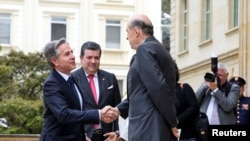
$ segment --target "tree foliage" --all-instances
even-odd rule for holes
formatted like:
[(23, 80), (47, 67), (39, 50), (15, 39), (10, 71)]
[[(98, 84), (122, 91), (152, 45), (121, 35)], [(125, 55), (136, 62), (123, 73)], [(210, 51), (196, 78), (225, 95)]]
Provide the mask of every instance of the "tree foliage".
[(3, 99), (0, 104), (0, 117), (3, 117), (7, 119), (7, 123), (8, 127), (6, 128), (0, 126), (0, 133), (7, 134), (40, 134), (42, 128), (43, 120), (43, 105), (42, 100), (27, 100), (20, 98), (16, 98), (14, 99)]
[(47, 78), (50, 68), (44, 58), (42, 53), (30, 53), (26, 55), (22, 52), (11, 51), (10, 53), (0, 57), (0, 117), (6, 118), (8, 122), (8, 128), (0, 127), (0, 133), (11, 134), (38, 134), (41, 132), (43, 120), (43, 104), (41, 96), (42, 96), (42, 89), (44, 80)]
[(162, 0), (162, 12), (166, 12), (166, 13), (170, 14), (170, 10), (171, 6), (170, 8), (171, 0)]
[(42, 84), (48, 75), (50, 69), (43, 57), (42, 53), (30, 53), (26, 55), (22, 52), (11, 51), (10, 53), (4, 56), (0, 56), (0, 69), (1, 67), (0, 76), (0, 97), (3, 98), (7, 98), (20, 97), (24, 99), (40, 99), (40, 98), (42, 94)]

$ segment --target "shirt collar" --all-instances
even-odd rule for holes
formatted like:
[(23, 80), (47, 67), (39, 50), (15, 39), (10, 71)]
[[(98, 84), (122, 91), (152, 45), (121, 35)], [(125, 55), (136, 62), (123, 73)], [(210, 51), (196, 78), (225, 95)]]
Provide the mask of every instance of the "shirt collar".
[(57, 70), (56, 71), (67, 81), (70, 76)]

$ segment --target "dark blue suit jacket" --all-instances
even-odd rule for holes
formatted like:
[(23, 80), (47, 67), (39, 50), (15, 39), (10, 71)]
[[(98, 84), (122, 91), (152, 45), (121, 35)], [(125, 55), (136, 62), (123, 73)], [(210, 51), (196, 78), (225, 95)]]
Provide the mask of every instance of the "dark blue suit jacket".
[[(199, 113), (199, 108), (198, 104), (193, 88), (187, 83), (182, 83), (184, 84), (177, 83), (176, 87), (175, 102), (176, 113), (178, 118), (178, 128), (182, 129), (181, 130), (180, 140), (181, 139), (187, 139), (196, 137), (195, 122), (195, 120)], [(182, 84), (182, 88), (181, 86)]]
[(89, 123), (99, 123), (99, 115), (98, 110), (89, 110), (85, 111), (81, 109), (79, 101), (64, 78), (55, 70), (52, 70), (52, 72), (44, 82), (43, 94), (44, 106), (45, 110), (44, 117), (44, 123), (40, 137), (40, 141), (85, 141), (85, 135), (84, 124)]
[(237, 124), (244, 125), (250, 125), (250, 97), (243, 97), (239, 98), (236, 110), (237, 110)]

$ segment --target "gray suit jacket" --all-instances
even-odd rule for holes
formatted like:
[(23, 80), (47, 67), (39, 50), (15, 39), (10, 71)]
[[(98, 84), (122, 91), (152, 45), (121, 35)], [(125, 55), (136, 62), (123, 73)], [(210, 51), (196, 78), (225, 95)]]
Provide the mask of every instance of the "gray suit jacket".
[(128, 85), (127, 94), (128, 98), (121, 103), (117, 106), (120, 111), (123, 118), (129, 117), (129, 124), (128, 135), (129, 141), (169, 141), (172, 136), (171, 131), (170, 132), (171, 127), (177, 126), (177, 122), (174, 110), (174, 98), (176, 81), (175, 80), (175, 72), (174, 63), (168, 51), (152, 36), (151, 36), (145, 40), (145, 42), (140, 45), (137, 50), (127, 76), (127, 87)]
[[(214, 95), (215, 98), (218, 102), (218, 114), (221, 126), (222, 125), (231, 125), (236, 123), (236, 121), (234, 111), (235, 106), (236, 108), (237, 103), (240, 93), (239, 86), (234, 84), (232, 84), (231, 88), (227, 96), (225, 94), (225, 92), (224, 92), (219, 89), (217, 91)], [(211, 91), (203, 84), (201, 84), (201, 85), (197, 91), (196, 94), (197, 99), (200, 106), (200, 111), (204, 113), (206, 113), (211, 97)]]
[[(85, 108), (86, 110), (93, 109), (101, 109), (107, 105), (114, 107), (121, 102), (121, 96), (117, 80), (115, 75), (111, 73), (107, 72), (103, 70), (98, 70), (98, 74), (99, 90), (99, 97), (98, 106), (96, 103), (90, 88), (88, 80), (82, 67), (76, 70), (77, 71), (72, 72), (72, 76), (78, 85), (80, 90), (83, 92), (84, 102)], [(118, 130), (118, 120), (117, 120), (112, 123), (108, 124), (101, 122), (101, 125), (104, 133), (105, 133)], [(91, 138), (93, 134), (94, 129), (93, 124), (85, 124), (85, 130), (89, 138), (90, 137)]]

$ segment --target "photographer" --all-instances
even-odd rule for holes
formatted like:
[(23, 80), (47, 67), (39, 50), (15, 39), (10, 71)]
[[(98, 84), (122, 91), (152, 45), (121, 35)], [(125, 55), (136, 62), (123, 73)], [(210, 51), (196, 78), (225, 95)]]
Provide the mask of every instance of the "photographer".
[(209, 74), (205, 74), (205, 82), (203, 82), (199, 88), (196, 93), (196, 97), (198, 101), (200, 108), (200, 112), (206, 113), (207, 117), (208, 117), (209, 125), (234, 125), (236, 122), (235, 118), (234, 109), (237, 104), (237, 101), (239, 97), (240, 91), (238, 86), (227, 81), (228, 77), (228, 72), (225, 65), (221, 63), (217, 63), (217, 68), (215, 68), (216, 72), (215, 71), (213, 75)]

